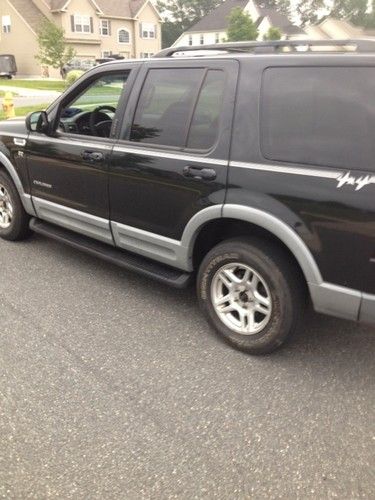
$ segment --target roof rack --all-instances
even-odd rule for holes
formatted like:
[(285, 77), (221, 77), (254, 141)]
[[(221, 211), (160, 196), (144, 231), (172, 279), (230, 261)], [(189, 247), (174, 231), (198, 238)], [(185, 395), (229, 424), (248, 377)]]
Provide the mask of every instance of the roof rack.
[[(201, 52), (198, 56), (202, 56), (202, 52), (206, 51), (210, 51), (234, 53), (244, 53), (248, 52), (257, 53), (265, 53), (286, 52), (286, 49), (303, 53), (307, 51), (311, 51), (313, 47), (325, 47), (332, 48), (332, 52), (347, 52), (344, 47), (351, 47), (351, 51), (363, 53), (375, 52), (375, 40), (365, 39), (326, 40), (289, 40), (237, 42), (221, 43), (209, 45), (176, 47), (170, 47), (159, 52), (153, 57), (173, 57), (176, 53), (197, 52)], [(298, 51), (297, 48), (306, 48), (306, 50)]]

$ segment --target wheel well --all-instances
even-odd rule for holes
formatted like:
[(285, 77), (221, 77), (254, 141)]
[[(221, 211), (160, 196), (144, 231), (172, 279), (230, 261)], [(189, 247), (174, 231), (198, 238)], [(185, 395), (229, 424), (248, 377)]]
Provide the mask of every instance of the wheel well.
[(193, 261), (194, 269), (197, 269), (205, 256), (212, 248), (221, 242), (231, 238), (245, 236), (253, 236), (264, 240), (264, 241), (283, 249), (285, 253), (296, 268), (304, 282), (306, 283), (306, 279), (299, 263), (291, 251), (281, 240), (265, 229), (249, 222), (228, 218), (226, 219), (218, 219), (211, 221), (204, 226), (199, 233), (194, 246), (193, 255)]

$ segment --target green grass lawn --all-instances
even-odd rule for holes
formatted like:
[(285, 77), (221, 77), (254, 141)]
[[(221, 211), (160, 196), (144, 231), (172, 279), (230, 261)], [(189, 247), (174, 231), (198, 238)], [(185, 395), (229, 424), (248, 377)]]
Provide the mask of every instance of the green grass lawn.
[(29, 80), (13, 79), (9, 80), (5, 79), (0, 79), (0, 86), (18, 87), (23, 88), (41, 90), (46, 90), (63, 92), (66, 88), (66, 83), (63, 81), (35, 80)]
[[(0, 98), (3, 98), (5, 95), (6, 91), (4, 91), (0, 90)], [(14, 92), (12, 92), (13, 97), (16, 97), (18, 94)]]
[[(29, 113), (33, 111), (37, 111), (45, 109), (50, 105), (48, 104), (38, 104), (40, 105), (33, 106), (19, 107), (15, 109), (16, 115), (17, 116), (25, 116)], [(0, 112), (0, 121), (6, 119), (3, 111), (1, 107)]]

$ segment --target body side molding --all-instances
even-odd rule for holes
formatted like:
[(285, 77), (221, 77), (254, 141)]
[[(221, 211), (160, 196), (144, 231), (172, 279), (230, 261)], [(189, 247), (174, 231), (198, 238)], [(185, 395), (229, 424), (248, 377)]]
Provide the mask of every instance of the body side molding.
[(156, 234), (115, 222), (111, 222), (112, 229), (116, 245), (127, 250), (135, 252), (158, 261), (189, 272), (193, 271), (193, 265), (192, 258), (195, 241), (201, 227), (206, 223), (210, 221), (221, 217), (223, 204), (219, 204), (203, 209), (194, 215), (185, 228), (181, 241), (175, 240)]
[(113, 240), (111, 231), (109, 221), (96, 216), (45, 200), (37, 197), (33, 197), (33, 201), (35, 208), (37, 217), (48, 222), (50, 222), (70, 230), (113, 245)]
[(0, 162), (8, 173), (13, 181), (21, 199), (23, 206), (25, 210), (29, 215), (36, 216), (35, 210), (30, 195), (25, 192), (22, 184), (18, 174), (14, 166), (4, 153), (0, 152)]

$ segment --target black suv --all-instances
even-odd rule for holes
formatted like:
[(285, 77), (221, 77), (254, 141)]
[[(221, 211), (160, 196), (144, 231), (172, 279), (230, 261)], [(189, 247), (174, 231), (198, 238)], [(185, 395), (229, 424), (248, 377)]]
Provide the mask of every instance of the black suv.
[(189, 57), (190, 48), (168, 49), (149, 61), (115, 61), (90, 70), (44, 112), (32, 113), (26, 120), (13, 120), (0, 124), (0, 237), (17, 241), (35, 231), (178, 288), (196, 279), (200, 305), (216, 331), (233, 346), (251, 353), (267, 353), (280, 346), (297, 325), (308, 296), (317, 311), (356, 321), (375, 322), (375, 61), (374, 46), (368, 42), (355, 41), (333, 42), (289, 42), (223, 44), (205, 47), (212, 55)]

